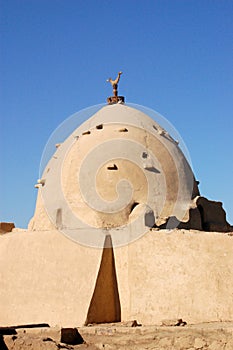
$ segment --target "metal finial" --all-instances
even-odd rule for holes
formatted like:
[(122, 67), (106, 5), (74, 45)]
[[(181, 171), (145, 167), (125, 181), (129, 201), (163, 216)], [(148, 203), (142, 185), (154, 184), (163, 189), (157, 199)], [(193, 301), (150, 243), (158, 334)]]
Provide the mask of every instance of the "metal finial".
[(120, 71), (118, 74), (117, 78), (114, 80), (112, 80), (112, 78), (107, 79), (107, 82), (110, 82), (113, 88), (113, 96), (107, 98), (107, 102), (110, 104), (122, 102), (120, 103), (124, 103), (124, 97), (122, 96), (118, 96), (118, 85), (120, 78), (120, 77), (123, 72)]

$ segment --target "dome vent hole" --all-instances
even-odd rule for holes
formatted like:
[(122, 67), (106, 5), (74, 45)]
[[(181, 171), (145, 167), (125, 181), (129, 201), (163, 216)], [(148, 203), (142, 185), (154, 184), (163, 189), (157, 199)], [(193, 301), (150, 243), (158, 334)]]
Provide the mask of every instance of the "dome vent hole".
[(100, 124), (96, 126), (96, 130), (97, 128), (98, 130), (103, 129), (103, 124)]
[(106, 168), (109, 170), (118, 170), (118, 168), (116, 164), (112, 164), (114, 165), (110, 165)]

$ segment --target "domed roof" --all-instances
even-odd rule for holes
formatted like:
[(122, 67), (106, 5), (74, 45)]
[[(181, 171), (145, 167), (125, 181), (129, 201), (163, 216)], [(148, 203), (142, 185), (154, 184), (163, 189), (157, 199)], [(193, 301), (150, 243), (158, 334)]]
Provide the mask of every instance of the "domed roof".
[(102, 108), (73, 132), (59, 147), (45, 169), (43, 175), (43, 186), (41, 190), (43, 201), (36, 210), (34, 221), (47, 224), (41, 217), (42, 213), (41, 205), (44, 206), (50, 221), (57, 227), (74, 239), (80, 241), (84, 244), (90, 244), (87, 233), (97, 241), (103, 243), (103, 230), (108, 230), (112, 235), (116, 245), (124, 244), (139, 237), (154, 225), (158, 226), (167, 222), (169, 218), (174, 217), (181, 221), (187, 221), (191, 197), (199, 194), (191, 169), (184, 155), (174, 139), (157, 123), (142, 111), (123, 104), (111, 104)]

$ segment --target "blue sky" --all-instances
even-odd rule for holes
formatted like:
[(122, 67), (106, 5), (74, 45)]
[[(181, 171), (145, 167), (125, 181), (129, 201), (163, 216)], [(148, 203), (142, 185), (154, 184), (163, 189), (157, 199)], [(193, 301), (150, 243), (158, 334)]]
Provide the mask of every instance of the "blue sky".
[(0, 72), (1, 77), (0, 98), (1, 131), (0, 146), (0, 162), (1, 166), (0, 181), (0, 221), (14, 221), (18, 227), (25, 227), (33, 214), (37, 192), (34, 185), (38, 179), (40, 160), (46, 142), (56, 127), (68, 117), (81, 109), (104, 102), (111, 93), (111, 89), (105, 80), (110, 76), (114, 77), (119, 70), (124, 71), (119, 88), (119, 94), (126, 96), (127, 101), (149, 107), (157, 111), (169, 120), (180, 133), (189, 151), (196, 177), (200, 182), (200, 192), (210, 199), (222, 201), (229, 221), (233, 225), (233, 188), (232, 184), (233, 166), (233, 100), (232, 96), (233, 86), (233, 0), (126, 0), (122, 1), (90, 0), (0, 0), (1, 41)]

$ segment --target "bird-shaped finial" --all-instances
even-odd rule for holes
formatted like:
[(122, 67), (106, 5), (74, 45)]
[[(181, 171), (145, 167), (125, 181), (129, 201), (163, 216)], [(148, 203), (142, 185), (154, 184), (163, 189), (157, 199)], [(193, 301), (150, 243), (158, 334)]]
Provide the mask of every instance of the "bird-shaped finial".
[(115, 103), (121, 101), (119, 102), (124, 102), (124, 97), (121, 96), (120, 98), (118, 95), (118, 85), (120, 78), (120, 77), (123, 72), (121, 70), (118, 74), (116, 79), (114, 80), (112, 80), (112, 78), (107, 79), (107, 82), (110, 82), (113, 88), (113, 96), (109, 98), (108, 99), (108, 103)]

